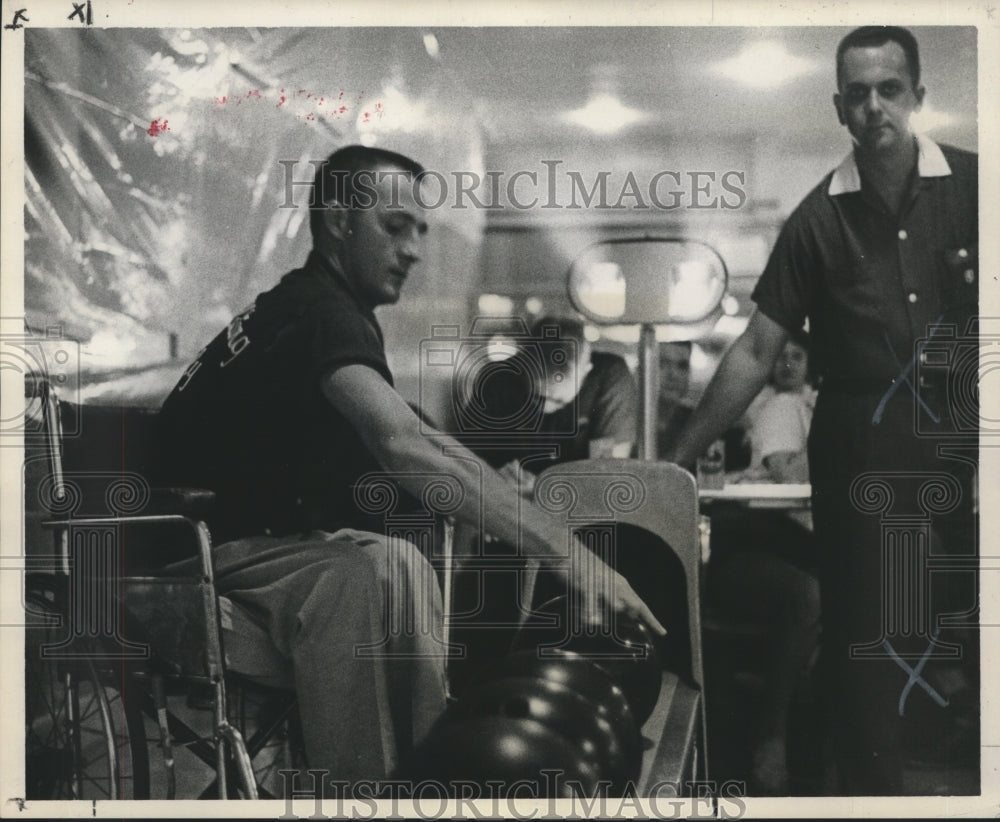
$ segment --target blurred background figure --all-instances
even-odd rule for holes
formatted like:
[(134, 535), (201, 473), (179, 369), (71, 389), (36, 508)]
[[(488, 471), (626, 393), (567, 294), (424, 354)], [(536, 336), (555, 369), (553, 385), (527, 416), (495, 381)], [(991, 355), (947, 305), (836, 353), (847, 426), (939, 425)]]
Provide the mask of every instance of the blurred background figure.
[(659, 347), (659, 388), (657, 422), (657, 452), (661, 457), (674, 447), (677, 435), (689, 418), (693, 408), (688, 399), (691, 375), (691, 365), (692, 343), (688, 341), (662, 342)]
[[(473, 390), (457, 392), (469, 402), (478, 403), (474, 417), (483, 422), (478, 430), (464, 430), (459, 435), (480, 457), (522, 483), (522, 492), (530, 494), (534, 477), (551, 464), (597, 457), (630, 457), (635, 446), (638, 405), (637, 385), (624, 359), (616, 354), (594, 351), (584, 332), (584, 323), (576, 318), (545, 316), (532, 323), (529, 337), (509, 359), (487, 362), (480, 373), (472, 375), (478, 383)], [(474, 416), (463, 410), (463, 420)]]
[(808, 483), (807, 439), (817, 392), (810, 383), (808, 348), (808, 334), (804, 331), (789, 338), (772, 369), (769, 383), (753, 402), (745, 415), (747, 426), (747, 439), (751, 447), (751, 472), (756, 475), (762, 474), (774, 482), (785, 483)]
[(544, 408), (539, 433), (571, 432), (566, 438), (558, 437), (559, 453), (553, 461), (558, 462), (597, 457), (630, 457), (636, 440), (637, 386), (624, 360), (616, 354), (594, 351), (586, 338), (582, 320), (549, 316), (535, 321), (532, 330), (533, 338), (541, 340), (554, 332), (567, 343), (565, 355), (570, 366), (564, 374), (560, 369), (545, 369), (541, 387)]

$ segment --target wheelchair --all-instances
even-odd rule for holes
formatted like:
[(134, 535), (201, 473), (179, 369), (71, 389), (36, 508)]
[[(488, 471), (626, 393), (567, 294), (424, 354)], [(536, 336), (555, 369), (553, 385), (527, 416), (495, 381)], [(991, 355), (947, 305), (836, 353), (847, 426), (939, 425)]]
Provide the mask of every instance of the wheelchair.
[(176, 798), (178, 762), (200, 761), (207, 781), (198, 798), (265, 798), (282, 796), (280, 770), (305, 766), (294, 692), (284, 687), (267, 687), (228, 669), (222, 629), (227, 603), (214, 587), (210, 534), (204, 520), (214, 501), (211, 492), (191, 489), (153, 489), (148, 482), (157, 413), (139, 408), (80, 406), (61, 401), (47, 380), (31, 378), (26, 383), (25, 478), (25, 794), (27, 799), (111, 799)]
[[(26, 705), (26, 795), (33, 799), (236, 798), (281, 798), (287, 791), (286, 776), (308, 769), (292, 686), (264, 686), (246, 671), (229, 670), (226, 641), (254, 643), (254, 624), (233, 624), (240, 614), (215, 588), (210, 533), (205, 521), (214, 499), (210, 491), (150, 488), (156, 412), (136, 408), (83, 406), (62, 402), (47, 383), (39, 380), (28, 393), (36, 427), (26, 432), (26, 545), (44, 545), (44, 528), (54, 534), (54, 548), (45, 554), (28, 553), (25, 591), (27, 680), (30, 693)], [(576, 487), (573, 510), (553, 509), (568, 525), (606, 520), (608, 481), (623, 471), (646, 489), (644, 505), (619, 511), (611, 518), (651, 531), (678, 556), (688, 615), (687, 675), (664, 672), (663, 696), (642, 731), (648, 740), (640, 786), (705, 777), (707, 764), (698, 596), (700, 549), (694, 479), (676, 467), (662, 464), (598, 460), (560, 465), (551, 479)], [(454, 535), (450, 517), (430, 528), (406, 515), (386, 527), (418, 546), (443, 578), (446, 647), (451, 647), (448, 626), (460, 627), (471, 614), (457, 613), (451, 600)], [(188, 788), (191, 758), (207, 767), (210, 780), (200, 791)], [(658, 500), (673, 500), (669, 517)]]

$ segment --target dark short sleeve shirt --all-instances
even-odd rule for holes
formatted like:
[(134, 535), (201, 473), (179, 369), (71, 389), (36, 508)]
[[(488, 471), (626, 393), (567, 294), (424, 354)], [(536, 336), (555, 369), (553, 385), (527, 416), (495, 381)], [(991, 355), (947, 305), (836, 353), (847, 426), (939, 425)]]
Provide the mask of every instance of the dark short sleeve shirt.
[(391, 384), (392, 377), (385, 359), (383, 337), (373, 313), (362, 307), (321, 258), (312, 254), (304, 267), (286, 275), (276, 287), (259, 295), (251, 307), (237, 316), (197, 357), (166, 400), (160, 413), (163, 481), (207, 488), (217, 493), (217, 510), (210, 522), (216, 541), (264, 533), (277, 535), (347, 526), (369, 529), (372, 524), (356, 509), (353, 485), (362, 474), (379, 468), (358, 434), (321, 393), (321, 377), (332, 368), (350, 364), (369, 365)]
[(589, 455), (589, 443), (594, 440), (609, 439), (617, 443), (636, 442), (638, 399), (636, 383), (624, 360), (615, 354), (596, 352), (591, 355), (592, 368), (585, 378), (575, 404), (571, 403), (552, 413), (543, 416), (541, 431), (553, 433), (560, 446), (559, 461), (586, 459)]
[(975, 312), (978, 301), (978, 155), (919, 138), (919, 163), (899, 214), (891, 214), (861, 179), (852, 156), (819, 184), (795, 210), (783, 228), (752, 297), (761, 312), (789, 331), (799, 330), (808, 316), (813, 362), (829, 386), (855, 383), (876, 386), (889, 384), (914, 354), (916, 344), (940, 323), (962, 326)]
[(658, 404), (656, 425), (657, 441), (657, 454), (660, 459), (664, 459), (673, 452), (681, 432), (693, 413), (693, 407), (677, 402), (667, 402), (660, 398)]

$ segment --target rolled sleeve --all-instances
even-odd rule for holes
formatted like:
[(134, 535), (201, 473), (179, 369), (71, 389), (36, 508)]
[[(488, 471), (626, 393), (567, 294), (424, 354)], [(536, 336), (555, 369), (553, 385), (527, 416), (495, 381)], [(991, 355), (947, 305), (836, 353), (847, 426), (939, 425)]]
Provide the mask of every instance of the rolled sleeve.
[(786, 223), (778, 238), (763, 272), (751, 295), (751, 299), (764, 314), (790, 333), (802, 329), (811, 305), (814, 288), (813, 275), (818, 265), (816, 255), (812, 253), (812, 239), (807, 218), (800, 212), (796, 212)]

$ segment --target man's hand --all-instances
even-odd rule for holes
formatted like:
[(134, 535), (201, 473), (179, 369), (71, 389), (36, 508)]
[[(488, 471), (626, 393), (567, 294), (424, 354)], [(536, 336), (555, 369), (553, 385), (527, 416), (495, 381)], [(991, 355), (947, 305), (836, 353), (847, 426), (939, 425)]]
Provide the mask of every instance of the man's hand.
[(663, 636), (667, 633), (666, 629), (631, 587), (628, 581), (578, 541), (574, 539), (570, 552), (568, 569), (563, 569), (569, 586), (578, 592), (582, 618), (587, 624), (596, 625), (607, 621), (608, 609), (614, 612), (623, 612), (635, 619), (641, 619), (659, 635)]
[(667, 455), (667, 460), (691, 470), (698, 456), (731, 425), (740, 417), (765, 384), (774, 362), (783, 348), (789, 333), (760, 311), (754, 310), (746, 329), (727, 351), (695, 410), (679, 435), (674, 451)]

